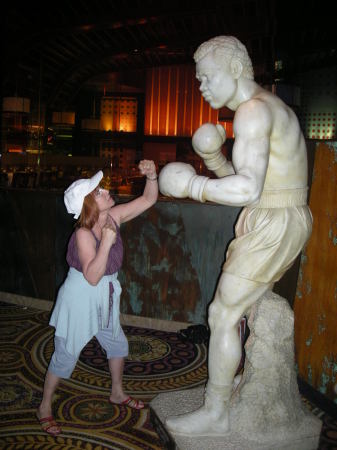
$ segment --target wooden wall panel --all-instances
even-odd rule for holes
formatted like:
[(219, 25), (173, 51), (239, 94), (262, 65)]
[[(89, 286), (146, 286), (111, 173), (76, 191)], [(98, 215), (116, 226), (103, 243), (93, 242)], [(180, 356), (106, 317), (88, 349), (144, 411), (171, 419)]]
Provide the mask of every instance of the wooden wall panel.
[(294, 305), (295, 319), (295, 344), (299, 375), (316, 389), (331, 399), (336, 401), (337, 366), (337, 328), (336, 324), (337, 314), (337, 154), (336, 145), (319, 144), (316, 151), (313, 178), (309, 203), (314, 219), (312, 235), (302, 256), (297, 292)]
[(176, 128), (177, 130), (177, 120), (176, 120), (178, 100), (179, 74), (177, 67), (169, 67), (170, 79), (170, 87), (171, 85), (169, 100), (168, 120), (167, 131), (167, 135), (173, 136), (177, 136)]
[(145, 95), (144, 104), (144, 111), (148, 111), (148, 120), (144, 122), (144, 134), (150, 135), (152, 132), (151, 128), (150, 130), (150, 125), (152, 122), (152, 109), (153, 95), (152, 91), (153, 85), (152, 78), (153, 80), (153, 70), (150, 75), (148, 72), (146, 79), (146, 86), (145, 91), (148, 95)]
[(207, 101), (206, 103), (202, 96), (201, 99), (201, 123), (211, 122), (211, 109), (207, 107)]
[(191, 136), (200, 125), (206, 122), (218, 123), (218, 111), (212, 109), (208, 103), (203, 100), (199, 90), (199, 83), (195, 77), (195, 66), (174, 66), (155, 68), (147, 70), (144, 135), (149, 135), (172, 136)]
[(168, 73), (168, 67), (164, 67), (159, 69), (158, 74), (158, 99), (159, 111), (158, 130), (158, 134), (162, 136), (166, 136), (166, 125), (167, 115), (168, 93), (169, 86)]
[(186, 71), (182, 71), (183, 75), (183, 82), (181, 83), (181, 87), (183, 102), (183, 108), (178, 110), (177, 118), (178, 116), (178, 121), (181, 125), (177, 135), (184, 135), (185, 131), (183, 131), (188, 129), (187, 121), (190, 116), (189, 107), (190, 109), (191, 92), (189, 86), (190, 74)]
[(191, 128), (190, 130), (191, 136), (195, 130), (201, 125), (200, 106), (201, 108), (202, 97), (199, 90), (199, 85), (200, 83), (196, 80), (195, 75), (194, 73), (191, 80), (192, 101), (191, 110), (190, 112), (191, 116)]

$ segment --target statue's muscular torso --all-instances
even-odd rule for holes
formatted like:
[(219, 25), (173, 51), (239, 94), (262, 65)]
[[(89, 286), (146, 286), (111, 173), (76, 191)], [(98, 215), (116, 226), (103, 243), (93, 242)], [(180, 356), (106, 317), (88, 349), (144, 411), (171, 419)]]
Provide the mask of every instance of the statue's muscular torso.
[(267, 91), (263, 90), (256, 97), (266, 104), (272, 116), (272, 122), (270, 138), (270, 152), (264, 187), (266, 190), (300, 188), (307, 186), (307, 157), (305, 141), (296, 116), (293, 110), (277, 97)]

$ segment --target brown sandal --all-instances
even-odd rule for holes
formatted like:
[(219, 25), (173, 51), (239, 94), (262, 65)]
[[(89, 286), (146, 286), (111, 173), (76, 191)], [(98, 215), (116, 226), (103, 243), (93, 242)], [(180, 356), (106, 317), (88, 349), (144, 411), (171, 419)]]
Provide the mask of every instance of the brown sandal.
[[(53, 416), (48, 416), (50, 417), (41, 418), (37, 417), (43, 431), (50, 435), (54, 436), (54, 437), (60, 434), (61, 433), (61, 429), (58, 425)], [(51, 429), (56, 427), (58, 429), (55, 431), (50, 431)]]
[(114, 404), (127, 406), (134, 409), (138, 410), (143, 409), (145, 405), (144, 404), (141, 400), (138, 400), (130, 396), (128, 398), (123, 401), (119, 403), (113, 402), (110, 400), (109, 399), (110, 403)]

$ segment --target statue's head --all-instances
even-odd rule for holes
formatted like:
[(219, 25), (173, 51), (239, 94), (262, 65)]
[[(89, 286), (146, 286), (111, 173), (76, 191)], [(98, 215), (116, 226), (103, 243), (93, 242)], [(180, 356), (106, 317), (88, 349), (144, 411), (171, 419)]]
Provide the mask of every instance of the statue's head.
[(232, 36), (217, 36), (201, 44), (194, 54), (194, 59), (197, 64), (202, 58), (211, 52), (215, 61), (219, 67), (230, 64), (234, 58), (241, 63), (242, 67), (241, 76), (252, 80), (254, 79), (254, 75), (252, 63), (245, 46), (236, 38)]

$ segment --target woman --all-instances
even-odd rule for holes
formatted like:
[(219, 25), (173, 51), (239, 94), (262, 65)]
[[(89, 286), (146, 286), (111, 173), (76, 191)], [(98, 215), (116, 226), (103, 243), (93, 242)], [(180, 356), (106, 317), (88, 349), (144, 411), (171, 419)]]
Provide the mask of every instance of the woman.
[(52, 413), (52, 399), (61, 378), (70, 378), (83, 347), (95, 336), (106, 351), (112, 383), (109, 402), (126, 405), (139, 410), (144, 407), (143, 402), (126, 395), (122, 386), (122, 379), (125, 357), (128, 353), (128, 343), (119, 322), (119, 300), (121, 289), (116, 275), (122, 263), (123, 249), (119, 228), (121, 224), (134, 218), (155, 204), (158, 194), (156, 168), (153, 161), (144, 160), (139, 163), (139, 171), (147, 177), (143, 195), (130, 202), (115, 206), (114, 199), (110, 196), (109, 191), (99, 186), (103, 174), (101, 170), (90, 179), (81, 179), (76, 181), (65, 191), (64, 200), (68, 212), (74, 214), (74, 218), (78, 220), (77, 227), (71, 237), (68, 245), (67, 260), (70, 267), (66, 280), (60, 288), (54, 310), (49, 323), (55, 327), (55, 350), (52, 356), (45, 379), (43, 397), (37, 412), (37, 417), (43, 430), (49, 434), (55, 436), (61, 433), (61, 429), (54, 420)]

